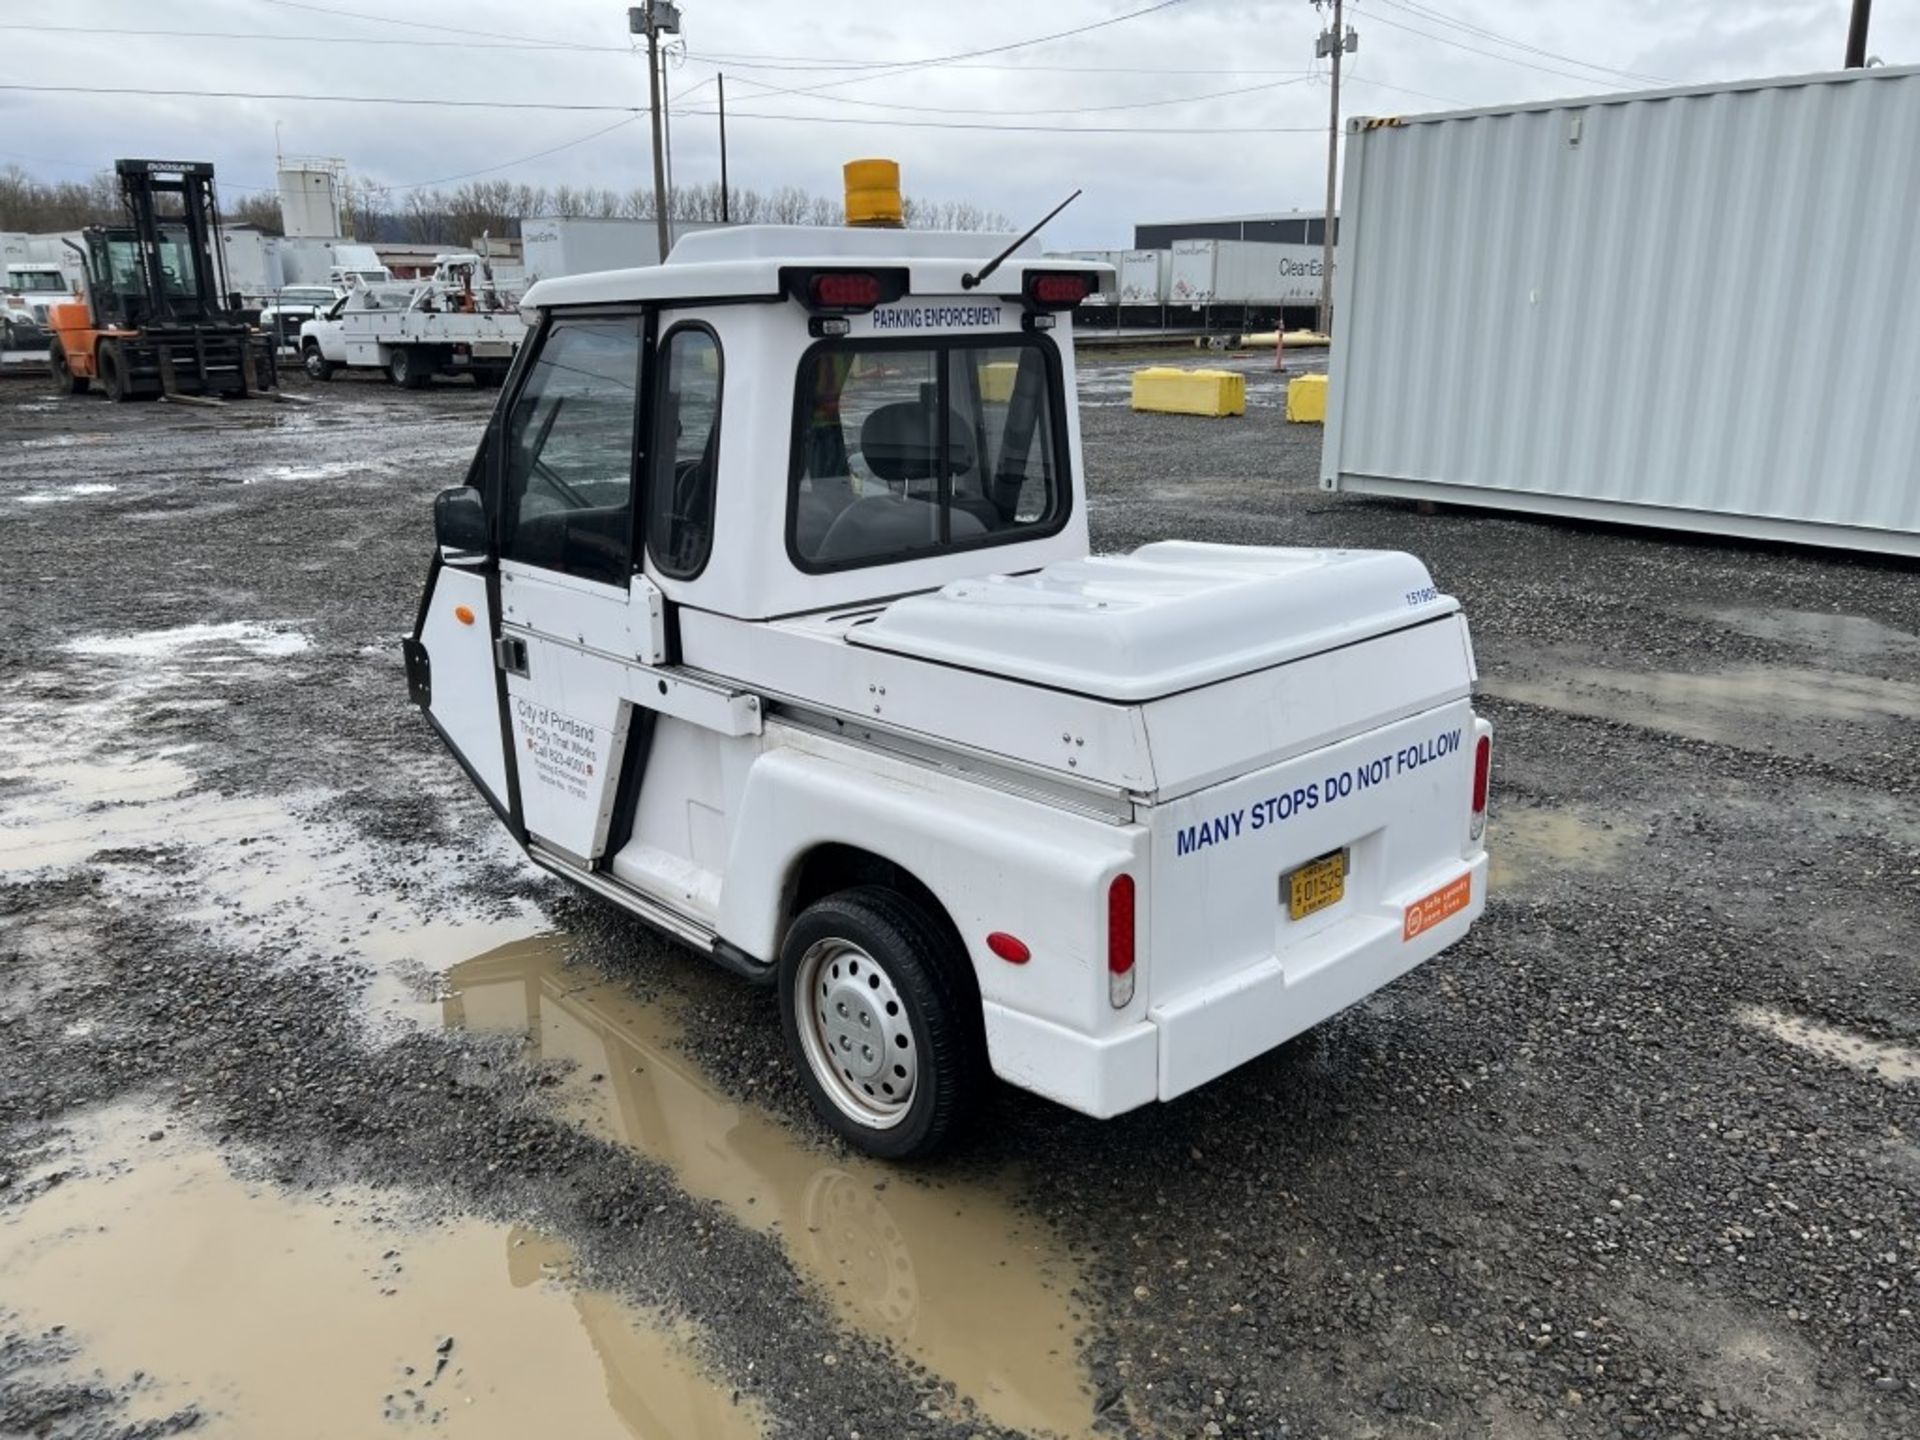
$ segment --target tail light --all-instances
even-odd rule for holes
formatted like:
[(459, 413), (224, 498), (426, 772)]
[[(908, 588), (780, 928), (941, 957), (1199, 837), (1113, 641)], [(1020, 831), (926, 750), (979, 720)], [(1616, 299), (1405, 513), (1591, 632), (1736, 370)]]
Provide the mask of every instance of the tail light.
[(1110, 1002), (1116, 1008), (1122, 1008), (1132, 1001), (1135, 991), (1136, 932), (1136, 887), (1133, 877), (1122, 873), (1111, 882), (1108, 897), (1108, 958)]
[(1082, 272), (1029, 272), (1024, 280), (1024, 298), (1029, 306), (1043, 311), (1072, 309), (1084, 301), (1093, 288), (1092, 276)]
[(1477, 842), (1485, 831), (1490, 785), (1490, 761), (1491, 747), (1490, 736), (1483, 734), (1478, 738), (1475, 753), (1471, 800), (1470, 836)]
[(820, 269), (783, 268), (781, 272), (782, 289), (789, 297), (797, 300), (814, 316), (843, 316), (866, 313), (878, 306), (900, 299), (908, 289), (907, 270), (896, 268), (859, 269)]

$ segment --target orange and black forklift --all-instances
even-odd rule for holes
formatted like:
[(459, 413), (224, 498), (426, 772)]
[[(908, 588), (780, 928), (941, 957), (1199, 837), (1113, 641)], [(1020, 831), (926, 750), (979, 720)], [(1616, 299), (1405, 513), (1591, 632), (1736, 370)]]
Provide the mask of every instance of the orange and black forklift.
[(111, 400), (241, 396), (277, 387), (277, 369), (270, 339), (249, 324), (236, 296), (227, 292), (211, 163), (123, 158), (115, 163), (127, 223), (86, 228), (80, 247), (86, 275), (85, 299), (53, 307), (49, 368), (56, 390), (83, 394), (95, 380)]

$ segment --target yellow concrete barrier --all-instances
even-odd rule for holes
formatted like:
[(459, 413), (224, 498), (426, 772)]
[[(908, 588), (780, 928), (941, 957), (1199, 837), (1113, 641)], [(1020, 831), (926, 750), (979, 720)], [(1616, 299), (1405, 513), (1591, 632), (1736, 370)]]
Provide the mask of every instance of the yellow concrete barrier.
[(1186, 370), (1170, 367), (1149, 367), (1135, 372), (1132, 378), (1131, 405), (1133, 410), (1217, 417), (1244, 415), (1246, 408), (1246, 386), (1244, 374), (1221, 370)]
[(1289, 382), (1287, 393), (1286, 417), (1289, 422), (1304, 423), (1324, 423), (1326, 417), (1328, 378), (1326, 374), (1307, 374), (1296, 377)]

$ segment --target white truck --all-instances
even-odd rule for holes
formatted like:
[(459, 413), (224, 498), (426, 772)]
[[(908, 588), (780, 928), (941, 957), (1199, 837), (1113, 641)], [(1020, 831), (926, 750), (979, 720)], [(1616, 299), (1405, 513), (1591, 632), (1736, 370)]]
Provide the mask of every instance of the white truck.
[(51, 307), (74, 299), (74, 290), (57, 264), (32, 262), (16, 262), (5, 265), (4, 290), (0, 292), (0, 350), (48, 350), (52, 338)]
[(299, 326), (301, 361), (310, 378), (325, 381), (341, 367), (380, 369), (403, 388), (422, 388), (436, 375), (469, 375), (482, 388), (499, 385), (528, 332), (515, 296), (484, 279), (478, 257), (455, 257), (451, 261), (474, 260), (472, 265), (442, 264), (432, 280), (408, 284), (372, 284), (354, 280), (345, 296), (325, 312)]
[(1016, 246), (996, 267), (997, 237), (896, 230), (738, 227), (687, 236), (664, 265), (543, 281), (527, 293), (534, 330), (462, 485), (435, 501), (436, 553), (404, 653), (410, 695), (530, 858), (777, 993), (802, 1083), (823, 1120), (861, 1149), (888, 1158), (930, 1152), (974, 1104), (988, 1073), (1098, 1118), (1183, 1094), (1335, 1014), (1459, 940), (1485, 906), (1490, 727), (1473, 712), (1474, 657), (1461, 609), (1409, 554), (1155, 542), (1127, 554), (1091, 558), (1071, 328), (1097, 277)]

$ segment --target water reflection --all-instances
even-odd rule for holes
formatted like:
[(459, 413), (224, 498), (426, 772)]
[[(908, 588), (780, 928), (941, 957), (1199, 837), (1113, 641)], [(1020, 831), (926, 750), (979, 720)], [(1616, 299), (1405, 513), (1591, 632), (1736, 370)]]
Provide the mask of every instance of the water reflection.
[(663, 1012), (585, 970), (564, 968), (565, 941), (550, 937), (510, 944), (452, 968), (445, 1023), (475, 1030), (526, 1033), (542, 1058), (574, 1062), (560, 1090), (570, 1119), (671, 1167), (688, 1193), (720, 1203), (741, 1224), (780, 1236), (796, 1266), (819, 1282), (847, 1323), (894, 1346), (951, 1382), (993, 1420), (1023, 1431), (1075, 1435), (1091, 1428), (1091, 1400), (1074, 1344), (1081, 1322), (1069, 1300), (1074, 1269), (1043, 1226), (1019, 1213), (996, 1187), (969, 1180), (935, 1185), (874, 1162), (824, 1156), (764, 1112), (720, 1094), (679, 1046), (677, 1029)]

